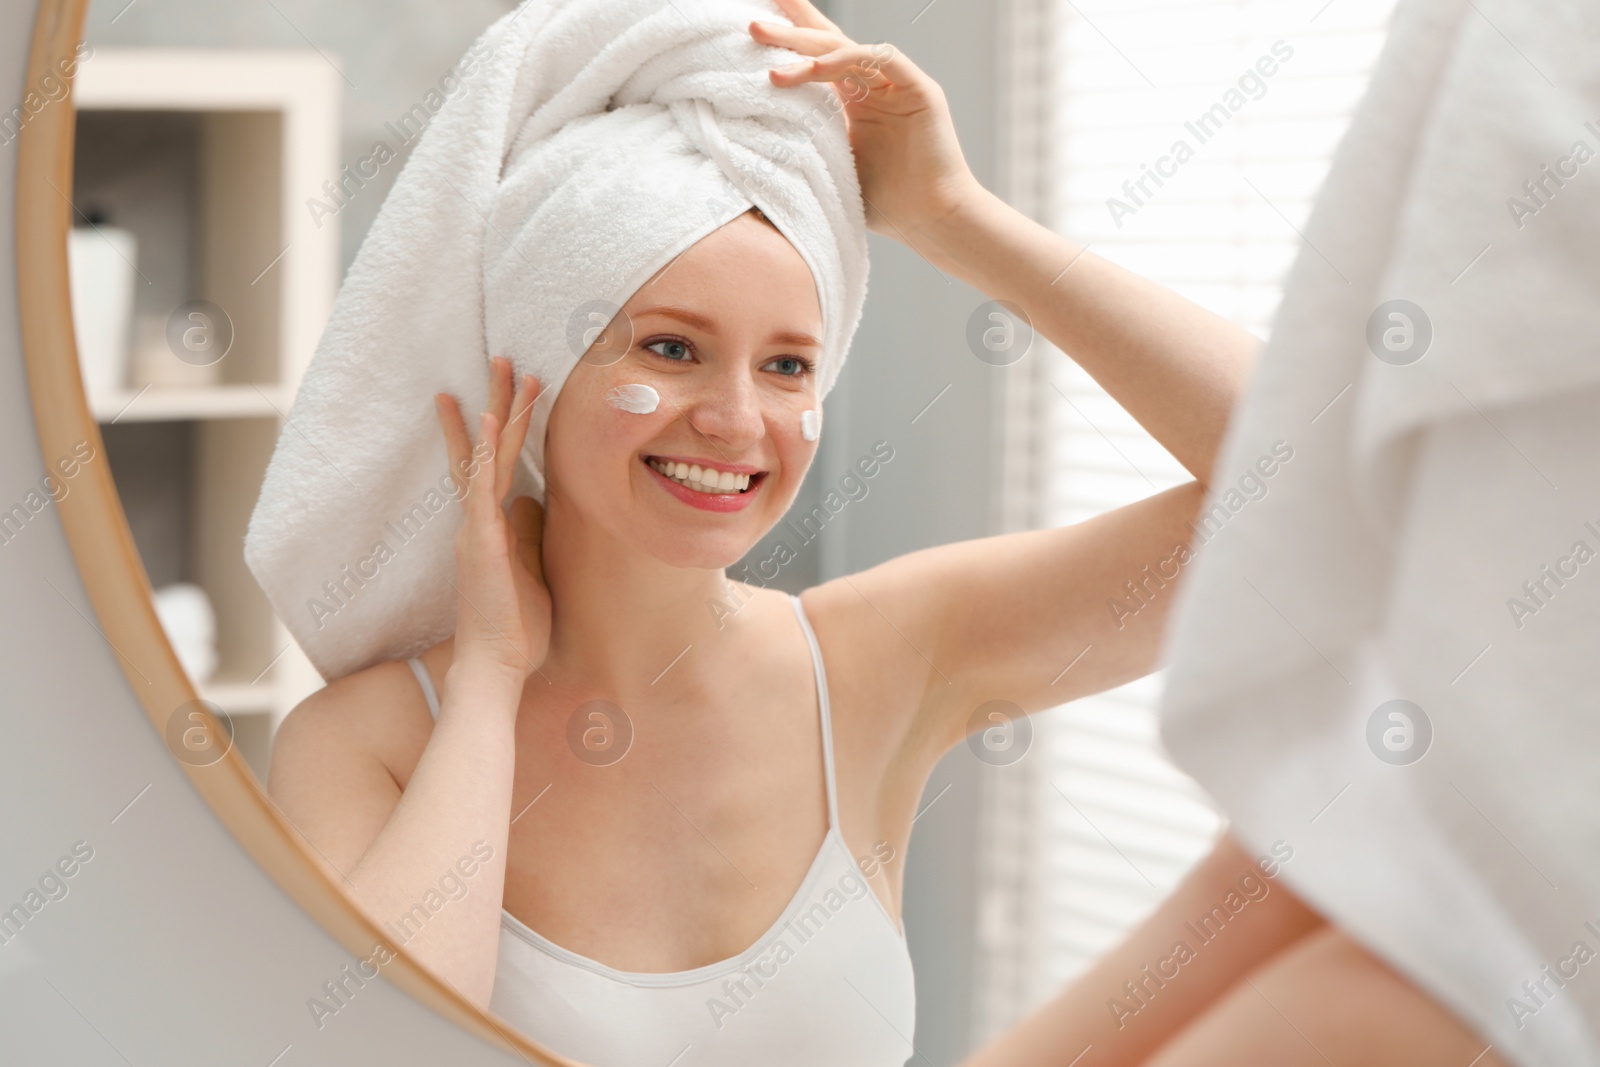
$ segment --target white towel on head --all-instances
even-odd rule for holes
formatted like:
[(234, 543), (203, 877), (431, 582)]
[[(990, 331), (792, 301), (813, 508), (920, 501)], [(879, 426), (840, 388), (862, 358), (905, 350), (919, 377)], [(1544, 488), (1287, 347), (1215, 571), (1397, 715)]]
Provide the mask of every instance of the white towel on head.
[(775, 88), (766, 70), (801, 57), (752, 40), (750, 21), (789, 22), (769, 0), (528, 0), (491, 26), (467, 54), (458, 91), (439, 106), (377, 216), (350, 270), (275, 450), (245, 539), (245, 558), (274, 607), (318, 670), (329, 680), (375, 663), (414, 654), (450, 635), (456, 614), (453, 542), (461, 515), (431, 397), (440, 390), (460, 397), (472, 433), (488, 392), (488, 358), (500, 354), (543, 383), (512, 492), (543, 500), (543, 441), (551, 405), (588, 343), (642, 284), (679, 253), (752, 206), (758, 206), (805, 258), (816, 284), (824, 328), (816, 378), (820, 398), (832, 390), (862, 313), (868, 274), (866, 224), (840, 97), (828, 83)]
[[(1457, 1014), (1508, 1062), (1528, 1067), (1600, 1066), (1600, 675), (1600, 225), (1600, 88), (1592, 59), (1600, 47), (1600, 9), (1585, 0), (1400, 0), (1384, 52), (1311, 216), (1253, 386), (1230, 427), (1199, 538), (1206, 542), (1176, 606), (1161, 731), (1171, 753), (1224, 807), (1238, 836), (1259, 848), (1281, 838), (1296, 850), (1283, 875), (1311, 904)], [(1259, 495), (1239, 492), (1241, 478), (1280, 441), (1292, 452)]]

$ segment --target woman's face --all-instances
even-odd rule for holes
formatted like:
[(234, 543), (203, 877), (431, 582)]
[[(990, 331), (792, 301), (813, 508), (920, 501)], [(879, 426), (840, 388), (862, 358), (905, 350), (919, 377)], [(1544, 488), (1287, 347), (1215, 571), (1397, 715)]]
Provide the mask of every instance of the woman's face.
[[(813, 278), (802, 257), (776, 229), (745, 213), (699, 241), (638, 290), (566, 380), (551, 412), (546, 435), (547, 504), (567, 505), (589, 523), (675, 567), (719, 568), (733, 564), (781, 519), (794, 499), (818, 445), (802, 437), (802, 411), (820, 410), (814, 366), (820, 358), (821, 314)], [(655, 468), (667, 463), (706, 467), (750, 474), (750, 487), (742, 493), (709, 493), (675, 483)], [(647, 384), (661, 396), (655, 411), (631, 414), (606, 400), (612, 388)]]

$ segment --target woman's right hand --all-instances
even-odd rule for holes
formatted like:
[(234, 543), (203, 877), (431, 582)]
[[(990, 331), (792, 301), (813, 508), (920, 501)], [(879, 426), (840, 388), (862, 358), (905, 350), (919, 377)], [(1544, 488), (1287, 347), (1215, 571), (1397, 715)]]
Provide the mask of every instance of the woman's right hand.
[(856, 43), (809, 0), (777, 0), (777, 5), (792, 24), (754, 21), (748, 30), (758, 43), (786, 48), (811, 59), (770, 71), (768, 79), (781, 88), (809, 82), (831, 82), (842, 101), (869, 229), (914, 247), (908, 234), (932, 226), (982, 190), (964, 158), (945, 96), (939, 83), (888, 42)]
[(547, 654), (551, 630), (551, 599), (542, 571), (543, 508), (531, 496), (513, 499), (508, 516), (502, 504), (511, 486), (513, 473), (531, 421), (530, 410), (543, 386), (531, 375), (524, 375), (513, 396), (511, 363), (503, 357), (492, 358), (489, 408), (479, 416), (480, 444), (473, 448), (457, 399), (449, 393), (435, 394), (436, 409), (446, 440), (452, 472), (468, 488), (462, 502), (464, 517), (455, 545), (458, 608), (452, 661), (477, 663), (508, 672), (520, 682), (537, 670)]

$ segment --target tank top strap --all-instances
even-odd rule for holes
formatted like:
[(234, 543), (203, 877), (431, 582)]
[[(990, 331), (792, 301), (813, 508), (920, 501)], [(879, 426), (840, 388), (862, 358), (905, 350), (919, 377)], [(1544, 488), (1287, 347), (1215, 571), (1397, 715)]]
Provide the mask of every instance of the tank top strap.
[(432, 717), (436, 720), (439, 713), (439, 703), (438, 696), (430, 675), (422, 661), (416, 657), (410, 657), (406, 661), (416, 677), (425, 697)]
[(821, 734), (824, 759), (825, 783), (828, 811), (828, 824), (830, 831), (838, 825), (834, 754), (831, 724), (831, 712), (826, 674), (818, 641), (804, 610), (800, 597), (795, 594), (789, 594), (792, 605), (807, 641), (813, 662), (818, 699)]

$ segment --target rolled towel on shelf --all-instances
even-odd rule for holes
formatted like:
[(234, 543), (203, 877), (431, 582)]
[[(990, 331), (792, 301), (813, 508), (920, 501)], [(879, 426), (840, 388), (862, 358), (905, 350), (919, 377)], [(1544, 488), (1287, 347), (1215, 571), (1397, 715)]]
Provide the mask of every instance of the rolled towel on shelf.
[(789, 22), (771, 2), (640, 0), (528, 0), (491, 26), (468, 52), (458, 90), (433, 114), (356, 256), (272, 457), (244, 544), (245, 559), (281, 618), (325, 679), (419, 652), (450, 635), (455, 615), (453, 542), (461, 512), (447, 506), (454, 488), (432, 398), (440, 390), (460, 397), (470, 426), (488, 399), (488, 358), (502, 354), (543, 383), (511, 491), (543, 500), (543, 439), (551, 407), (589, 339), (643, 283), (692, 244), (757, 205), (805, 258), (817, 286), (824, 335), (816, 376), (820, 400), (836, 381), (863, 309), (868, 271), (865, 216), (840, 99), (831, 85), (772, 86), (767, 70), (803, 57), (752, 40), (750, 21)]
[(182, 666), (193, 682), (198, 685), (209, 681), (216, 669), (219, 657), (216, 642), (216, 618), (214, 609), (205, 591), (199, 585), (178, 581), (156, 589), (153, 594), (155, 608), (163, 628)]

